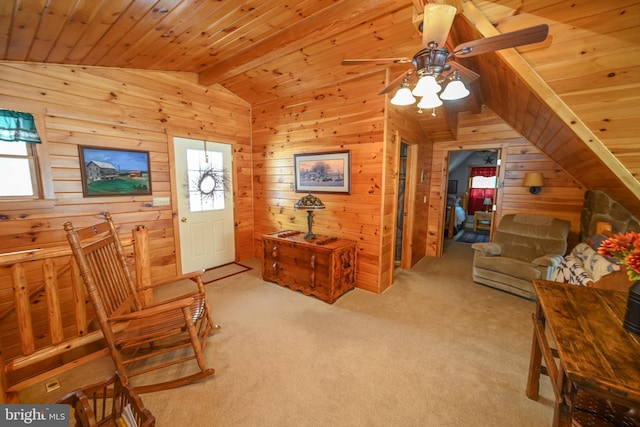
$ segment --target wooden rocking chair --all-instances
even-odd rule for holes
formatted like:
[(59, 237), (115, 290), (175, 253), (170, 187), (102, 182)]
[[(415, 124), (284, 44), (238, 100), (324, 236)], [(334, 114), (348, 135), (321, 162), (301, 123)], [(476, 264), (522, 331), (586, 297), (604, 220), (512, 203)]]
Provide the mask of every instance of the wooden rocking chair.
[[(111, 216), (107, 213), (105, 222), (92, 226), (76, 230), (70, 221), (64, 224), (68, 240), (95, 311), (97, 320), (103, 333), (115, 367), (129, 384), (131, 377), (196, 359), (199, 370), (194, 373), (165, 381), (137, 386), (132, 384), (137, 393), (151, 392), (185, 385), (214, 374), (214, 369), (207, 368), (203, 351), (208, 335), (220, 328), (212, 320), (201, 277), (202, 271), (180, 276), (156, 284), (152, 287), (189, 279), (196, 282), (198, 290), (189, 294), (143, 307), (137, 292), (145, 290), (137, 289), (127, 266), (124, 252)], [(183, 350), (189, 347), (193, 350), (186, 355)], [(180, 354), (169, 354), (175, 350)]]

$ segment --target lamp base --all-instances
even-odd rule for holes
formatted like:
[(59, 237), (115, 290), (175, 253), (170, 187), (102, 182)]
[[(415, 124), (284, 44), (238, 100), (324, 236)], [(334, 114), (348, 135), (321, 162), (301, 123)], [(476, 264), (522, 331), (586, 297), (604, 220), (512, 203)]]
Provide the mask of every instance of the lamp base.
[(629, 293), (626, 313), (623, 325), (627, 331), (636, 335), (640, 336), (640, 281), (636, 281), (629, 289)]
[(307, 219), (308, 225), (308, 231), (305, 235), (303, 239), (310, 240), (316, 239), (316, 235), (312, 233), (313, 212), (312, 210), (308, 210), (308, 215)]

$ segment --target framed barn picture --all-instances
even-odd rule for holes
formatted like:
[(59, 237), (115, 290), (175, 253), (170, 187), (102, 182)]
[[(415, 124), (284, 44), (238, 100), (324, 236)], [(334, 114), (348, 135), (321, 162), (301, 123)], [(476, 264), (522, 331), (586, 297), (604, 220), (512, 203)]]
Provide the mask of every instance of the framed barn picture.
[(338, 152), (333, 152), (309, 154), (294, 154), (295, 192), (332, 193), (343, 193), (350, 194), (351, 188), (351, 166), (350, 151), (342, 151)]
[(83, 193), (85, 197), (124, 196), (139, 195), (152, 195), (149, 153), (142, 151), (126, 150), (84, 146), (79, 146), (79, 155), (81, 170)]

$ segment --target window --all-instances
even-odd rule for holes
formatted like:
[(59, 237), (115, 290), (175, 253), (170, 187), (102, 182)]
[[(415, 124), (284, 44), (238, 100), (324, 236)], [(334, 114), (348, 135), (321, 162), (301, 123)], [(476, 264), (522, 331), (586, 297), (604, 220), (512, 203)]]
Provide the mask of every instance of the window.
[(221, 210), (225, 209), (225, 200), (224, 196), (225, 182), (223, 158), (223, 153), (218, 151), (209, 151), (194, 149), (186, 149), (187, 161), (187, 171), (189, 183), (189, 200), (190, 212), (202, 212), (214, 210)]
[(470, 215), (474, 215), (474, 212), (487, 210), (485, 204), (484, 206), (485, 199), (490, 199), (492, 205), (495, 200), (496, 176), (497, 169), (493, 166), (489, 167), (470, 167), (469, 178), (470, 184), (469, 188), (468, 213)]
[(32, 143), (27, 143), (22, 141), (12, 142), (0, 141), (0, 197), (39, 197), (39, 191), (37, 171), (36, 154)]
[(14, 210), (27, 208), (49, 207), (53, 206), (54, 195), (46, 142), (37, 131), (36, 122), (40, 129), (44, 129), (44, 116), (0, 108), (0, 202), (12, 202), (2, 206), (2, 210)]

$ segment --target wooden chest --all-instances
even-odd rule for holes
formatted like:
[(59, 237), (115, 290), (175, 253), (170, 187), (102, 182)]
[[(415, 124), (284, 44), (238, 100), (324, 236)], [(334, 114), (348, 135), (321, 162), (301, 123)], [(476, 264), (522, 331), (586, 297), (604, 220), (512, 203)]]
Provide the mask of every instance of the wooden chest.
[(263, 235), (263, 261), (262, 270), (263, 280), (277, 283), (282, 286), (286, 286), (293, 290), (298, 290), (307, 295), (312, 295), (330, 304), (334, 303), (338, 297), (355, 287), (356, 261), (356, 242), (332, 237), (318, 235), (315, 240), (305, 240), (302, 232), (288, 230), (269, 234)]

